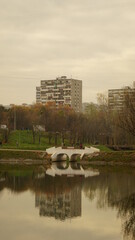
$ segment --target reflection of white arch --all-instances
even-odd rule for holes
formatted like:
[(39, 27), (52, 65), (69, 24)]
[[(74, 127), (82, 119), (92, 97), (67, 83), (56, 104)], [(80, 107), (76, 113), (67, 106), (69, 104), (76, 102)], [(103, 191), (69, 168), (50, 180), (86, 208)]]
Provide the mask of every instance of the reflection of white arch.
[(45, 176), (46, 168), (45, 170), (44, 166), (40, 165), (42, 166), (39, 166), (36, 173), (36, 177), (34, 178), (41, 179), (39, 178), (44, 178)]
[(1, 177), (0, 180), (0, 182), (2, 182), (6, 180), (4, 177)]
[(82, 159), (84, 155), (87, 155), (92, 154), (96, 152), (99, 152), (100, 150), (96, 148), (92, 147), (88, 148), (88, 147), (83, 148), (85, 149), (77, 149), (70, 147), (64, 149), (61, 147), (55, 148), (57, 147), (51, 147), (53, 148), (46, 149), (46, 152), (49, 154), (51, 154), (51, 157), (52, 161), (56, 161), (57, 160), (59, 155), (67, 155), (70, 161), (72, 158), (72, 156), (76, 155), (80, 155), (80, 159)]
[(68, 165), (70, 166), (66, 169), (62, 169), (56, 168), (58, 167), (54, 164), (53, 163), (50, 169), (47, 169), (46, 174), (48, 175), (52, 175), (50, 176), (55, 177), (55, 175), (59, 175), (60, 176), (64, 175), (71, 176), (84, 176), (86, 179), (86, 177), (90, 177), (94, 176), (99, 175), (99, 172), (98, 171), (88, 170), (84, 170), (81, 165), (79, 168), (80, 169), (72, 169), (71, 165)]
[(45, 172), (46, 170), (44, 166), (42, 165), (41, 164), (38, 168), (38, 173), (40, 171), (41, 172)]

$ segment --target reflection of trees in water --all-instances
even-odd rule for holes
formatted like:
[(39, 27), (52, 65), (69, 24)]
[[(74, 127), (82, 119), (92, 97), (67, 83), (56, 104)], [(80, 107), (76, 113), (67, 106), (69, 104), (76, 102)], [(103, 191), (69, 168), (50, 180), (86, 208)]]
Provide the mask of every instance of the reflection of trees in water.
[[(53, 217), (62, 221), (68, 219), (66, 218), (71, 218), (81, 216), (81, 197), (82, 183), (84, 179), (83, 177), (77, 176), (73, 177), (61, 176), (57, 176), (53, 177), (48, 175), (45, 175), (45, 171), (42, 178), (38, 178), (37, 170), (36, 172), (35, 170), (31, 176), (16, 176), (12, 175), (12, 176), (7, 172), (5, 175), (5, 181), (0, 183), (1, 190), (5, 188), (9, 189), (13, 192), (17, 194), (23, 191), (30, 190), (35, 193), (35, 206), (39, 208), (39, 212), (40, 216), (44, 216)], [(42, 168), (38, 168), (38, 173), (44, 171), (44, 169)], [(18, 174), (16, 171), (16, 175)]]
[(118, 217), (121, 217), (123, 221), (123, 233), (126, 238), (129, 236), (130, 238), (135, 239), (135, 184), (134, 186), (135, 180), (135, 176), (132, 171), (131, 173), (127, 173), (126, 171), (122, 173), (118, 172), (108, 172), (110, 173), (101, 172), (99, 176), (90, 179), (86, 179), (84, 183), (83, 189), (85, 194), (92, 202), (93, 198), (97, 200), (97, 207), (102, 208), (103, 208), (107, 207), (116, 208), (118, 212)]
[(82, 181), (85, 179), (78, 176), (69, 178), (68, 178), (65, 176), (56, 176), (54, 177), (47, 175), (46, 174), (45, 178), (41, 179), (35, 179), (33, 180), (33, 184), (32, 188), (34, 191), (35, 192), (42, 192), (50, 194), (54, 194), (54, 192), (60, 193), (68, 191), (72, 188), (76, 187), (77, 186), (82, 187)]
[(7, 173), (5, 180), (6, 181), (0, 182), (0, 191), (1, 191), (5, 188), (9, 189), (13, 192), (15, 193), (15, 192), (17, 193), (25, 191), (29, 189), (32, 184), (32, 178), (30, 177), (26, 177), (12, 176), (8, 176), (8, 175)]
[(108, 180), (107, 182), (108, 177), (105, 175), (101, 175), (101, 173), (98, 177), (96, 176), (92, 178), (88, 179), (85, 180), (83, 187), (84, 192), (86, 197), (88, 197), (92, 202), (96, 197), (97, 201), (97, 207), (101, 208), (106, 206), (107, 205), (108, 197), (108, 190), (107, 192), (108, 188), (107, 186), (108, 184)]
[(50, 196), (57, 194), (62, 194), (70, 191), (74, 188), (79, 187), (81, 191), (83, 185), (83, 190), (86, 197), (93, 201), (93, 199), (96, 199), (98, 208), (105, 208), (107, 207), (116, 208), (118, 212), (118, 217), (123, 218), (123, 232), (126, 237), (129, 236), (135, 239), (135, 184), (134, 186), (135, 180), (135, 176), (133, 171), (127, 172), (127, 169), (122, 172), (116, 171), (105, 171), (105, 168), (103, 172), (101, 170), (100, 175), (90, 178), (85, 178), (77, 176), (76, 177), (68, 178), (65, 176), (59, 177), (61, 176), (52, 177), (48, 175), (44, 175), (45, 177), (41, 179), (37, 179), (35, 173), (32, 173), (25, 177), (25, 170), (24, 172), (24, 176), (10, 175), (10, 173), (3, 171), (5, 172), (0, 173), (1, 179), (6, 179), (0, 182), (0, 192), (5, 188), (11, 189), (12, 192), (18, 193), (23, 191), (30, 190), (37, 194), (44, 193)]
[[(77, 185), (82, 186), (82, 182), (84, 179), (84, 177), (77, 176), (70, 178), (65, 177), (67, 176), (57, 176), (54, 178), (50, 176), (45, 174), (47, 167), (43, 166), (37, 166), (32, 169), (29, 167), (25, 167), (25, 170), (21, 169), (21, 167), (16, 167), (14, 170), (12, 166), (12, 168), (6, 171), (5, 169), (0, 171), (0, 191), (1, 191), (5, 188), (11, 189), (11, 191), (18, 192), (24, 191), (30, 189), (35, 192), (38, 191), (48, 192), (52, 192), (53, 194), (54, 189), (54, 185), (58, 192), (67, 191), (73, 187)], [(62, 169), (63, 171), (69, 167), (69, 164), (66, 162), (58, 162), (57, 165), (58, 169)], [(80, 169), (80, 164), (74, 162), (70, 164), (72, 168), (72, 169), (76, 170)]]
[(118, 210), (118, 216), (122, 218), (123, 220), (123, 231), (125, 236), (128, 236), (132, 238), (130, 239), (135, 239), (135, 194), (131, 194), (129, 197), (125, 198), (120, 201), (116, 203), (115, 202), (115, 206)]
[(0, 182), (0, 191), (1, 191), (5, 188), (9, 189), (12, 191), (17, 193), (28, 190), (32, 190), (34, 192), (42, 192), (49, 193), (53, 194), (55, 191), (59, 193), (65, 192), (70, 190), (70, 189), (75, 187), (78, 186), (81, 188), (82, 187), (82, 183), (84, 179), (84, 178), (79, 176), (68, 178), (65, 176), (56, 176), (55, 178), (48, 175), (44, 175), (44, 178), (40, 179), (35, 178), (35, 173), (30, 174), (32, 175), (26, 176), (16, 176), (12, 174), (12, 177), (9, 172), (5, 172), (2, 174), (2, 178), (4, 175), (5, 180)]
[(32, 167), (22, 165), (18, 166), (11, 165), (5, 166), (6, 165), (1, 165), (0, 168), (0, 178), (3, 178), (4, 180), (5, 181), (0, 181), (0, 191), (1, 191), (5, 188), (10, 189), (12, 192), (17, 193), (25, 191), (29, 189), (29, 188), (32, 184), (33, 174), (33, 169), (36, 168), (32, 166)]

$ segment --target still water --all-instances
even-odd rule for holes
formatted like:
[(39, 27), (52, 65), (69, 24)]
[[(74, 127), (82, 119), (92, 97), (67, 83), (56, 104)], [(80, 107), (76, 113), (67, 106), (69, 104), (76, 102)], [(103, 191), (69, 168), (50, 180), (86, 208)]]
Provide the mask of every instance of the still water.
[(73, 163), (69, 166), (59, 163), (48, 168), (43, 166), (8, 166), (0, 165), (0, 239), (5, 240), (25, 240), (43, 240), (70, 240), (75, 239), (80, 240), (84, 239), (99, 240), (124, 240), (135, 239), (135, 170), (128, 168), (100, 168), (93, 169), (90, 167), (86, 167)]

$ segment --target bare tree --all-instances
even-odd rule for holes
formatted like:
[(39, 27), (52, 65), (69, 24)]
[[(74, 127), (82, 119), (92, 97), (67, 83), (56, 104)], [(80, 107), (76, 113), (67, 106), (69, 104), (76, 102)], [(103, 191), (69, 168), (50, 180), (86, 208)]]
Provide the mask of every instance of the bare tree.
[(121, 128), (122, 128), (134, 136), (135, 136), (135, 90), (133, 89), (132, 88), (130, 92), (126, 92), (125, 95), (124, 104), (122, 109), (119, 113), (118, 123)]

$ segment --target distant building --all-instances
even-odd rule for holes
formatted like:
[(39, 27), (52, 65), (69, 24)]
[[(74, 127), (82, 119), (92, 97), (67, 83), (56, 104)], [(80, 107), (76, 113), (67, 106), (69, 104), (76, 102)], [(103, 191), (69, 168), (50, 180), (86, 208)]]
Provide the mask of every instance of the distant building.
[(41, 103), (41, 87), (36, 87), (36, 103)]
[(49, 80), (41, 80), (41, 85), (38, 87), (36, 87), (36, 102), (44, 104), (52, 102), (53, 104), (53, 101), (56, 105), (57, 106), (62, 105), (66, 105), (71, 107), (77, 112), (81, 112), (82, 110), (82, 82), (83, 81), (70, 78), (65, 77), (67, 76), (63, 76), (55, 79)]
[(135, 101), (135, 81), (133, 84), (133, 87), (129, 87), (129, 86), (119, 89), (114, 89), (108, 90), (108, 105), (110, 110), (114, 110), (117, 111), (122, 110), (122, 109), (124, 106), (125, 98), (126, 94), (132, 95), (134, 98)]

